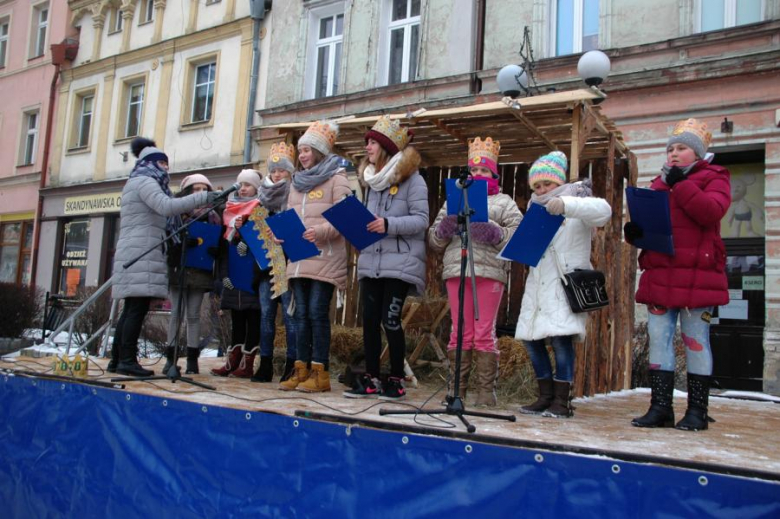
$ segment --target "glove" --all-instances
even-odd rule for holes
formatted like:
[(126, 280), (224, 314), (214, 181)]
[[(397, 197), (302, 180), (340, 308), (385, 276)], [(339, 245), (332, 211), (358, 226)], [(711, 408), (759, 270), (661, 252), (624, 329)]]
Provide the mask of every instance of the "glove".
[(246, 256), (248, 251), (248, 247), (246, 243), (242, 241), (237, 246), (237, 252), (239, 256), (244, 257)]
[(672, 166), (666, 176), (666, 182), (670, 189), (676, 184), (681, 181), (685, 180), (686, 178), (683, 172), (680, 168), (676, 166)]
[(231, 290), (235, 288), (231, 281), (229, 277), (224, 277), (223, 280), (223, 287), (227, 289)]
[(436, 229), (435, 233), (436, 237), (443, 240), (451, 238), (457, 233), (458, 229), (457, 217), (453, 215), (448, 215), (439, 222)]
[(199, 244), (198, 239), (189, 237), (186, 240), (186, 244), (188, 249), (191, 249), (196, 248)]
[(625, 239), (629, 244), (633, 244), (636, 240), (642, 238), (644, 233), (641, 227), (637, 224), (633, 222), (629, 221), (624, 226), (624, 233)]
[(215, 201), (222, 195), (222, 191), (209, 191), (207, 194), (207, 204), (210, 205), (214, 204)]
[(207, 248), (207, 254), (213, 258), (216, 259), (218, 256), (219, 252), (219, 248), (214, 246)]
[(491, 222), (477, 222), (472, 224), (471, 225), (471, 235), (474, 242), (483, 244), (494, 245), (499, 244), (503, 237), (503, 230), (497, 225)]
[(545, 207), (548, 213), (552, 215), (560, 215), (564, 214), (565, 209), (565, 205), (563, 200), (559, 197), (555, 197), (548, 201)]

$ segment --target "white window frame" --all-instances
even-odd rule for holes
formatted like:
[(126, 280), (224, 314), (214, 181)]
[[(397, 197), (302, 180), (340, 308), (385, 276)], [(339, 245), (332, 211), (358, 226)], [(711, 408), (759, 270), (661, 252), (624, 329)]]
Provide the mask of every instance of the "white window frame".
[[(585, 0), (573, 0), (573, 42), (571, 54), (559, 54), (557, 47), (557, 0), (550, 0), (549, 8), (550, 16), (549, 31), (550, 35), (549, 46), (551, 57), (564, 56), (582, 53), (584, 5)], [(604, 0), (599, 0), (599, 20), (601, 17), (601, 5)], [(596, 38), (601, 38), (601, 26)]]
[[(416, 16), (412, 16), (391, 22), (393, 0), (386, 0), (383, 7), (386, 13), (386, 22), (384, 32), (386, 38), (385, 47), (385, 59), (383, 60), (384, 78), (384, 85), (390, 85), (390, 61), (392, 37), (393, 30), (403, 30), (404, 34), (403, 53), (401, 67), (401, 81), (395, 84), (400, 84), (415, 80), (419, 69), (419, 54), (422, 44), (422, 26), (421, 22), (422, 6), (421, 0), (420, 15)], [(420, 41), (418, 45), (418, 56), (417, 69), (415, 72), (415, 77), (409, 77), (409, 68), (411, 57), (411, 41), (412, 27), (418, 24), (419, 30)], [(407, 4), (407, 14), (411, 14), (411, 0), (406, 0)]]
[[(36, 58), (44, 55), (46, 51), (46, 43), (48, 39), (48, 31), (50, 15), (50, 9), (48, 1), (37, 5), (32, 6), (33, 13), (31, 46), (30, 51), (30, 58)], [(46, 19), (42, 21), (42, 16), (45, 11)], [(43, 33), (43, 37), (41, 39), (41, 33)]]
[(122, 32), (123, 28), (123, 19), (122, 15), (123, 13), (120, 8), (116, 8), (112, 10), (113, 19), (112, 17), (111, 22), (111, 26), (108, 34), (114, 34)]
[[(216, 90), (217, 75), (217, 61), (215, 58), (212, 62), (211, 60), (194, 65), (193, 66), (193, 82), (189, 124), (190, 123), (202, 123), (210, 121), (214, 114), (213, 111), (215, 98), (214, 94)], [(208, 100), (208, 92), (212, 91), (211, 106), (211, 110), (208, 117), (204, 119), (195, 119), (195, 107), (197, 98), (196, 94), (198, 87), (205, 85), (207, 88), (207, 98)], [(205, 83), (198, 83), (198, 68), (214, 66), (214, 78), (212, 82), (210, 79), (210, 73)], [(206, 111), (209, 112), (209, 105), (207, 100)]]
[(151, 22), (154, 20), (154, 0), (143, 0), (144, 6), (143, 18), (139, 20), (139, 25)]
[[(79, 148), (84, 148), (89, 146), (91, 134), (94, 113), (95, 95), (93, 92), (80, 97), (81, 107), (79, 111), (79, 119), (77, 132), (76, 147)], [(82, 138), (83, 134), (85, 117), (89, 116), (89, 127), (86, 136), (85, 142), (82, 142)], [(91, 99), (91, 107), (89, 112), (85, 112), (85, 107), (87, 99)]]
[[(21, 147), (22, 157), (21, 155), (20, 166), (26, 166), (33, 165), (36, 159), (38, 135), (40, 127), (40, 110), (36, 109), (23, 112), (23, 120), (22, 137), (23, 143)], [(30, 120), (33, 115), (36, 123), (34, 128), (30, 128)], [(28, 156), (30, 157), (28, 162)]]
[[(721, 28), (712, 30), (719, 30), (736, 27), (737, 9), (736, 7), (738, 0), (724, 0), (724, 26)], [(696, 33), (700, 33), (703, 32), (702, 25), (702, 0), (695, 0), (694, 24)], [(761, 5), (760, 9), (761, 15), (760, 21), (766, 21), (766, 0), (761, 0)]]
[[(123, 137), (127, 138), (139, 136), (142, 130), (143, 112), (146, 90), (144, 81), (132, 83), (127, 85), (127, 106), (125, 118), (124, 133)], [(129, 131), (133, 104), (138, 106), (138, 125), (137, 132), (131, 135)], [(137, 87), (142, 87), (141, 100), (137, 102), (132, 102), (133, 93), (133, 89)]]
[[(347, 30), (345, 4), (343, 0), (309, 8), (307, 19), (308, 26), (307, 35), (308, 40), (306, 67), (304, 73), (304, 94), (306, 99), (314, 99), (317, 92), (317, 78), (318, 50), (320, 46), (332, 45), (329, 55), (329, 79), (338, 67), (340, 81), (342, 85), (338, 85), (338, 91), (344, 92), (342, 87), (344, 78), (343, 70), (344, 60), (344, 36)], [(334, 17), (340, 14), (344, 15), (344, 21), (342, 35), (321, 40), (319, 38), (319, 31), (320, 21), (325, 18)], [(338, 42), (342, 42), (342, 50), (341, 61), (336, 67), (335, 62), (335, 47)], [(328, 85), (326, 97), (332, 95), (332, 85)]]
[(10, 17), (7, 16), (0, 18), (0, 28), (4, 26), (6, 27), (6, 33), (4, 36), (0, 31), (0, 69), (4, 68), (7, 66), (9, 42), (10, 28)]

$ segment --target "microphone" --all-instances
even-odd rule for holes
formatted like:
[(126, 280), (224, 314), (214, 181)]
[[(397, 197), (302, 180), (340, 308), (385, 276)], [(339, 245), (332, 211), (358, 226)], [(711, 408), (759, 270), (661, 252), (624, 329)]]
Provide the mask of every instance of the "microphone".
[(457, 178), (456, 183), (456, 187), (462, 190), (467, 188), (473, 183), (473, 179), (468, 168), (462, 168), (459, 172), (458, 180)]
[(232, 184), (229, 188), (223, 191), (217, 196), (215, 200), (223, 200), (227, 199), (229, 195), (239, 190), (241, 186), (240, 182), (235, 182), (237, 183)]

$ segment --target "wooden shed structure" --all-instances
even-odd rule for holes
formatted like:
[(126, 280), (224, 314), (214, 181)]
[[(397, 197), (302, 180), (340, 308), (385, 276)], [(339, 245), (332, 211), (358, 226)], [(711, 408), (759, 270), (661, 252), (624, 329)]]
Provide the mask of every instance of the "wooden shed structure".
[[(624, 188), (628, 185), (635, 185), (637, 176), (636, 160), (623, 141), (621, 134), (598, 106), (606, 97), (596, 89), (581, 89), (526, 98), (431, 110), (419, 109), (405, 113), (386, 114), (411, 128), (414, 133), (413, 145), (423, 158), (422, 172), (428, 183), (431, 222), (445, 201), (444, 179), (454, 177), (467, 161), (468, 139), (489, 136), (502, 143), (499, 158), (502, 191), (514, 197), (521, 211), (525, 212), (531, 193), (527, 180), (528, 168), (538, 157), (552, 150), (561, 150), (570, 158), (569, 179), (592, 178), (595, 195), (606, 199), (613, 209), (612, 221), (594, 233), (592, 260), (594, 267), (606, 273), (611, 302), (609, 308), (589, 314), (587, 340), (576, 346), (575, 395), (590, 395), (629, 387), (631, 380), (631, 348), (634, 325), (634, 298), (636, 271), (636, 249), (625, 244), (622, 238)], [(334, 152), (358, 164), (365, 154), (364, 135), (382, 114), (358, 117), (347, 116), (337, 119), (340, 129)], [(509, 284), (497, 318), (499, 331), (514, 334), (528, 267), (513, 262)], [(349, 256), (348, 289), (345, 307), (335, 315), (335, 322), (349, 326), (360, 326), (360, 315), (356, 266), (358, 252), (351, 250)], [(263, 141), (282, 138), (295, 143), (313, 121), (307, 121), (260, 127), (260, 135)], [(428, 267), (428, 293), (434, 296), (443, 293), (440, 258), (431, 254)]]

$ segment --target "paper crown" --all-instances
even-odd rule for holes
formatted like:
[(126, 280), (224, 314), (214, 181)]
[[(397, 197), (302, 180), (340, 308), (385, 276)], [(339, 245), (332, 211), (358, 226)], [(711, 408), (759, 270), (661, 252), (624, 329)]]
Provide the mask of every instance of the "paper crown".
[(295, 147), (292, 145), (288, 145), (286, 142), (282, 141), (272, 145), (269, 153), (268, 162), (270, 166), (283, 160), (286, 159), (294, 165), (296, 153)]
[(712, 134), (708, 131), (708, 127), (705, 122), (701, 122), (693, 118), (686, 119), (688, 120), (678, 122), (675, 126), (672, 132), (672, 135), (680, 135), (684, 133), (691, 133), (701, 140), (706, 150), (709, 146), (712, 139)]
[(406, 127), (402, 127), (399, 120), (392, 120), (386, 115), (382, 115), (368, 133), (364, 137), (367, 141), (370, 137), (375, 140), (389, 153), (393, 155), (404, 149), (412, 139), (413, 135)]
[(336, 141), (338, 134), (338, 125), (331, 121), (317, 121), (311, 124), (299, 141), (297, 146), (306, 145), (311, 146), (326, 155), (330, 153)]
[(469, 167), (477, 166), (484, 163), (482, 159), (486, 159), (494, 164), (498, 162), (498, 157), (501, 145), (499, 141), (493, 141), (491, 137), (487, 137), (483, 142), (479, 136), (469, 142), (468, 163)]

